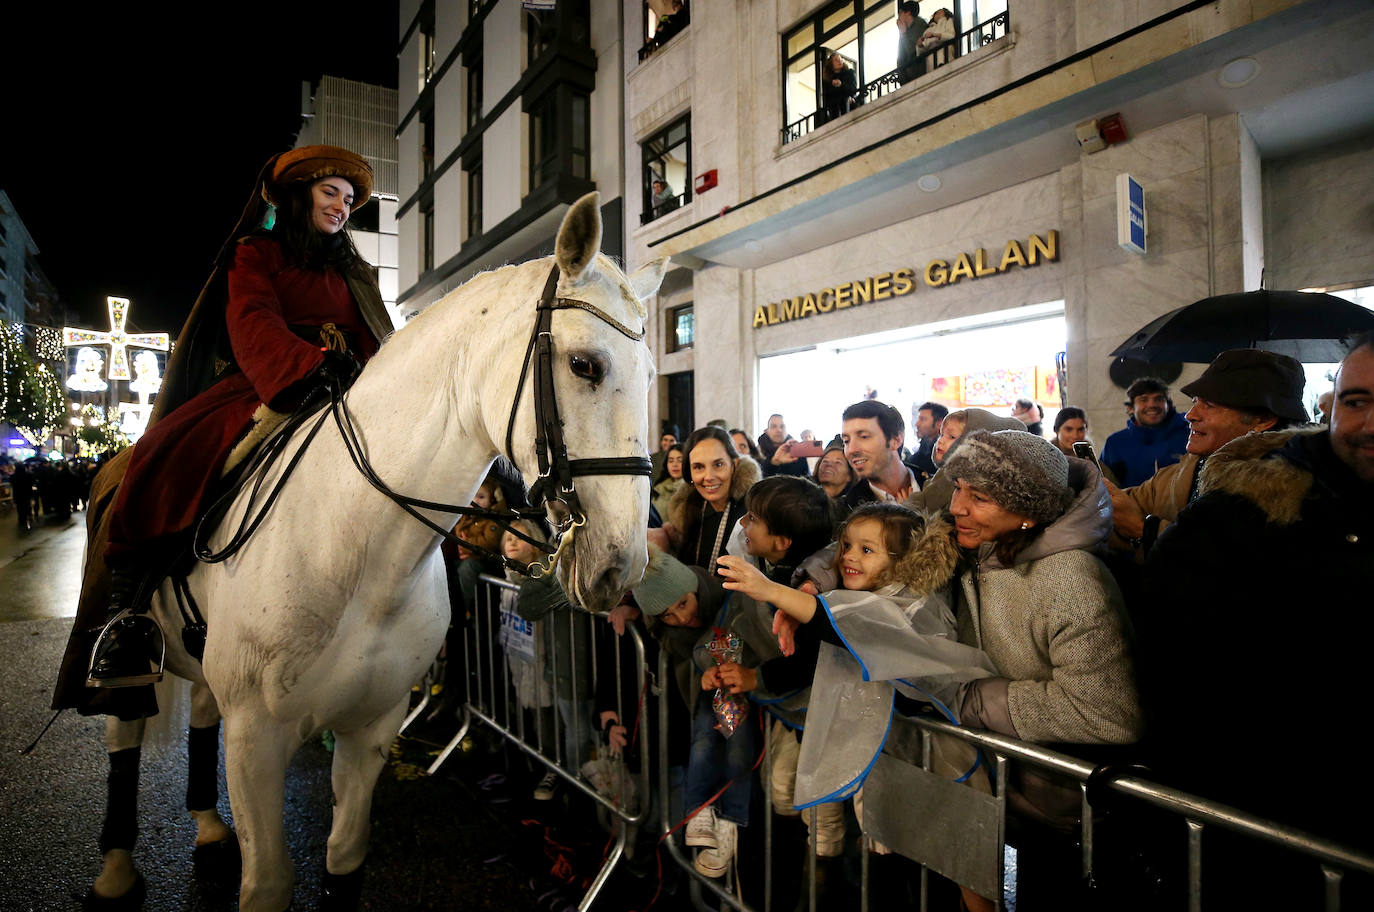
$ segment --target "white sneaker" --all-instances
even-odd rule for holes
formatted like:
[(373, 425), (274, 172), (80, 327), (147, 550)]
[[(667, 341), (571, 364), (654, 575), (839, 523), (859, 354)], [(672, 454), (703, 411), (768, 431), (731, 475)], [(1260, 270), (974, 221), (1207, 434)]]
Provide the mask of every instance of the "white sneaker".
[(717, 845), (716, 827), (717, 823), (713, 806), (708, 805), (700, 810), (696, 815), (689, 820), (686, 828), (685, 839), (686, 845), (713, 848)]
[(737, 832), (736, 823), (724, 820), (718, 820), (715, 829), (716, 847), (706, 849), (699, 853), (694, 864), (695, 869), (705, 877), (718, 878), (725, 874), (736, 851)]
[(534, 791), (533, 796), (534, 800), (546, 801), (551, 800), (554, 796), (558, 782), (558, 777), (554, 772), (549, 772), (542, 778)]

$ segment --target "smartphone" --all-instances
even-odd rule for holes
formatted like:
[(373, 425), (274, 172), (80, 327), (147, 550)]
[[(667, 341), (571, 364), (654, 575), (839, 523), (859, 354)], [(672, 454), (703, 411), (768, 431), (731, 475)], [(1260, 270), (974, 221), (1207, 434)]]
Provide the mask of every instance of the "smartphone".
[(1095, 466), (1099, 464), (1095, 455), (1092, 444), (1087, 441), (1079, 441), (1072, 445), (1074, 455), (1092, 462)]
[(823, 446), (817, 441), (794, 441), (789, 452), (793, 457), (802, 458), (817, 457), (821, 455), (823, 451)]

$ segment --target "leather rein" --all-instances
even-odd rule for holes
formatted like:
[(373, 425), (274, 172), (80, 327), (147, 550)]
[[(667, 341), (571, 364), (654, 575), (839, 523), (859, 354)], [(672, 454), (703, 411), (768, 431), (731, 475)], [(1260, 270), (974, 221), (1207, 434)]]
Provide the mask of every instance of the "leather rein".
[[(533, 364), (533, 396), (536, 430), (535, 446), (540, 476), (529, 492), (530, 507), (501, 510), (423, 500), (395, 491), (378, 476), (366, 456), (346, 404), (346, 390), (332, 381), (327, 408), (319, 416), (255, 516), (251, 506), (264, 480), (266, 467), (280, 455), (288, 438), (319, 405), (317, 398), (310, 400), (288, 419), (272, 440), (262, 446), (244, 473), (242, 482), (218, 501), (197, 528), (193, 550), (198, 561), (219, 563), (238, 551), (256, 529), (323, 423), (332, 415), (351, 459), (368, 483), (438, 535), (469, 550), (501, 562), (504, 567), (538, 579), (552, 573), (559, 559), (587, 519), (574, 484), (574, 477), (597, 475), (652, 476), (652, 463), (647, 457), (608, 457), (569, 460), (554, 386), (552, 316), (555, 310), (580, 308), (632, 340), (641, 343), (645, 332), (633, 330), (589, 302), (556, 296), (560, 268), (553, 266), (536, 309), (536, 318), (526, 349), (507, 428), (505, 454), (514, 466), (513, 433), (525, 383)], [(461, 538), (418, 512), (419, 508), (487, 519), (546, 554), (546, 559), (528, 565)], [(208, 551), (205, 519), (218, 512), (221, 517), (240, 488), (257, 474), (248, 510), (230, 542), (218, 552)], [(543, 519), (550, 505), (561, 504), (566, 517), (557, 525), (552, 544), (530, 536), (511, 525), (521, 519)]]

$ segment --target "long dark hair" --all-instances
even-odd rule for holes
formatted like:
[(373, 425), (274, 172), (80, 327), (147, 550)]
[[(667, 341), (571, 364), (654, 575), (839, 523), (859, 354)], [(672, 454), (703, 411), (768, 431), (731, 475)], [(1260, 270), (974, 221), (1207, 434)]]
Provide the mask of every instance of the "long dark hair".
[(277, 207), (275, 223), (269, 235), (281, 245), (286, 261), (296, 267), (315, 270), (331, 269), (346, 276), (364, 261), (344, 228), (332, 235), (324, 235), (313, 224), (313, 187), (318, 181), (301, 181), (287, 187)]
[(683, 461), (682, 472), (680, 480), (686, 481), (687, 476), (686, 457), (681, 444), (674, 443), (664, 450), (665, 456), (661, 467), (658, 473), (654, 478), (652, 483), (654, 487), (660, 483), (671, 478), (668, 468), (668, 459), (675, 450), (683, 457)]
[(700, 443), (708, 439), (715, 440), (721, 444), (732, 464), (731, 487), (734, 483), (734, 472), (738, 469), (739, 455), (734, 446), (734, 441), (724, 429), (710, 425), (693, 431), (682, 445), (684, 455), (683, 478), (691, 488), (684, 507), (684, 533), (695, 530), (699, 522), (706, 502), (694, 485), (691, 477), (690, 464), (690, 453)]

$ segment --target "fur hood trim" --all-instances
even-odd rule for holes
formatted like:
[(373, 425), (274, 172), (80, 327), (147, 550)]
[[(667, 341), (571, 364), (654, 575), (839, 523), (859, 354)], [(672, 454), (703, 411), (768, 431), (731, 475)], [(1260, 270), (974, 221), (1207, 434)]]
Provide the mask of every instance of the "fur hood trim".
[[(742, 500), (750, 488), (762, 478), (762, 471), (758, 463), (750, 456), (740, 455), (732, 476), (730, 495), (731, 500)], [(667, 521), (680, 531), (685, 530), (684, 519), (686, 506), (690, 498), (703, 499), (692, 484), (688, 483), (682, 485), (673, 495), (669, 503)]]
[(952, 524), (937, 515), (921, 514), (925, 522), (922, 532), (913, 532), (913, 546), (890, 567), (880, 582), (884, 585), (894, 582), (902, 584), (915, 596), (925, 595), (941, 589), (952, 581), (959, 559), (959, 553)]
[(1231, 441), (1206, 459), (1198, 485), (1199, 497), (1215, 490), (1238, 495), (1256, 504), (1266, 515), (1271, 523), (1289, 525), (1300, 520), (1302, 504), (1313, 484), (1313, 473), (1288, 459), (1276, 454), (1298, 436), (1313, 436), (1328, 432), (1324, 426), (1319, 426), (1248, 434)]

